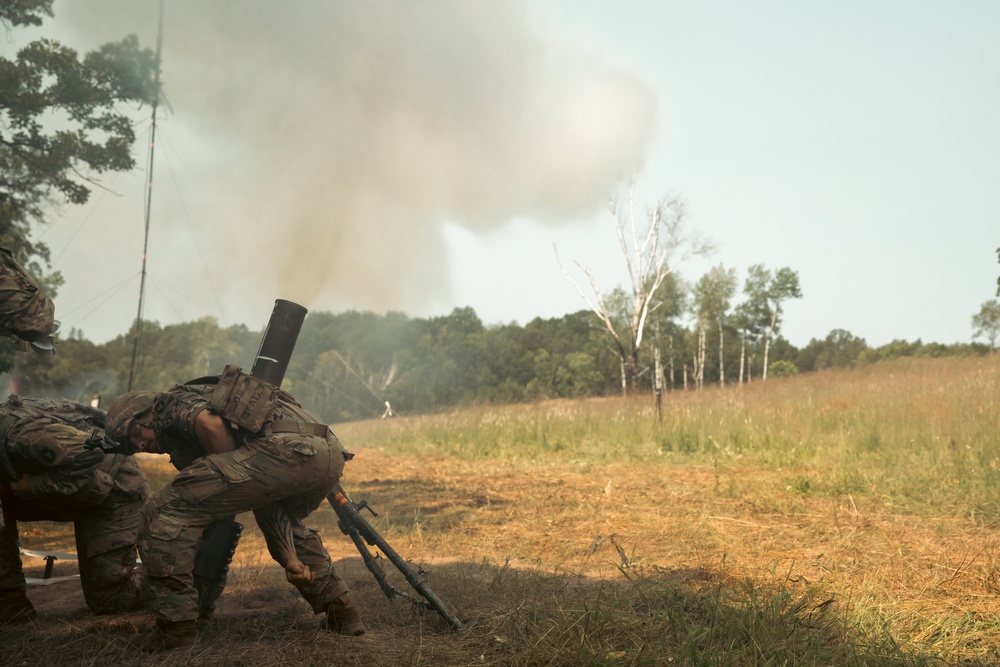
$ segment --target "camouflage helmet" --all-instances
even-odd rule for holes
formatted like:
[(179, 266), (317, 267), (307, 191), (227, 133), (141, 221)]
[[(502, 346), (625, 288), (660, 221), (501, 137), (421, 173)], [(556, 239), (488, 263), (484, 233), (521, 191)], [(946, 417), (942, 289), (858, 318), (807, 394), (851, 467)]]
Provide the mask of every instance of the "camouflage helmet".
[(45, 340), (49, 340), (58, 328), (58, 322), (54, 320), (54, 306), (52, 301), (45, 293), (41, 287), (13, 257), (11, 251), (5, 248), (0, 248), (0, 335), (9, 336), (14, 334), (19, 340), (31, 342)]
[(111, 405), (108, 411), (105, 431), (108, 438), (122, 445), (128, 444), (128, 431), (131, 424), (134, 419), (152, 410), (158, 394), (154, 392), (130, 392), (118, 397)]

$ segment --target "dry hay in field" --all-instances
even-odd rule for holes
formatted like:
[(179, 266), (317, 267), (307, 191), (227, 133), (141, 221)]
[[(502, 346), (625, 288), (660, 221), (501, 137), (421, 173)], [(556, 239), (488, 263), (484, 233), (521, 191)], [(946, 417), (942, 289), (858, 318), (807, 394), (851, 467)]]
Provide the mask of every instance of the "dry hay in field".
[[(929, 617), (942, 627), (962, 616), (985, 618), (994, 614), (1000, 564), (993, 528), (955, 517), (927, 519), (895, 514), (878, 505), (867, 506), (846, 494), (834, 497), (797, 491), (787, 472), (740, 467), (599, 466), (576, 462), (529, 464), (402, 456), (364, 449), (348, 466), (343, 485), (355, 500), (368, 499), (380, 516), (371, 520), (402, 556), (423, 567), (430, 586), (470, 624), (468, 631), (452, 633), (432, 614), (419, 615), (407, 603), (388, 603), (347, 538), (338, 531), (332, 508), (323, 507), (310, 518), (362, 607), (370, 633), (356, 641), (316, 631), (317, 619), (273, 565), (249, 514), (241, 519), (248, 525), (234, 561), (230, 583), (204, 640), (200, 661), (161, 664), (307, 664), (335, 653), (341, 664), (504, 664), (519, 640), (510, 630), (531, 623), (541, 612), (559, 614), (572, 607), (609, 603), (636, 579), (647, 577), (692, 591), (752, 582), (803, 592), (823, 588), (823, 598), (873, 610), (893, 619), (894, 629), (918, 641)], [(27, 632), (36, 640), (108, 652), (108, 664), (145, 664), (119, 644), (124, 636), (151, 623), (146, 613), (93, 618), (86, 610), (76, 582), (29, 589), (41, 617)], [(1, 629), (0, 641), (25, 640), (19, 630)], [(978, 638), (1000, 642), (1000, 631), (988, 630)], [(74, 569), (73, 563), (56, 563), (57, 575)], [(24, 647), (26, 664), (42, 655)], [(45, 664), (98, 664), (53, 661), (45, 654)]]

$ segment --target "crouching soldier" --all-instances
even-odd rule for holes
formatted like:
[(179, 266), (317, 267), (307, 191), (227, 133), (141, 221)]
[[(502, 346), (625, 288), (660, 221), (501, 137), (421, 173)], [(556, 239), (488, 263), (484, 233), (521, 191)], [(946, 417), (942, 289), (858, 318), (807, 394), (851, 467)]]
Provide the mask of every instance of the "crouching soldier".
[(27, 595), (18, 542), (18, 523), (38, 521), (73, 522), (82, 589), (88, 607), (97, 614), (132, 610), (144, 603), (145, 591), (141, 566), (137, 566), (136, 544), (142, 506), (150, 494), (146, 479), (134, 457), (104, 452), (98, 445), (105, 439), (105, 414), (97, 408), (66, 400), (11, 397), (0, 406), (0, 503), (3, 512), (0, 521), (0, 624), (32, 621), (37, 615)]
[(13, 257), (11, 251), (0, 247), (0, 336), (12, 338), (20, 349), (34, 351), (40, 354), (52, 354), (54, 350), (53, 345), (53, 338), (59, 325), (54, 319), (54, 306), (52, 301), (30, 275)]
[(160, 393), (132, 392), (119, 398), (109, 407), (108, 436), (133, 451), (167, 453), (180, 473), (145, 505), (138, 547), (147, 575), (157, 627), (148, 634), (131, 640), (144, 650), (153, 651), (192, 645), (197, 641), (198, 596), (193, 581), (194, 562), (204, 528), (215, 521), (253, 510), (272, 557), (316, 613), (327, 612), (322, 627), (347, 635), (360, 635), (366, 631), (346, 584), (337, 574), (318, 534), (303, 523), (339, 482), (345, 464), (345, 452), (329, 427), (304, 410), (290, 395), (264, 383), (243, 396), (262, 390), (273, 394), (270, 401), (254, 393), (253, 406), (244, 403), (240, 409), (253, 407), (254, 416), (241, 420), (224, 394), (237, 383), (254, 383), (254, 379), (230, 365), (222, 378), (204, 378)]

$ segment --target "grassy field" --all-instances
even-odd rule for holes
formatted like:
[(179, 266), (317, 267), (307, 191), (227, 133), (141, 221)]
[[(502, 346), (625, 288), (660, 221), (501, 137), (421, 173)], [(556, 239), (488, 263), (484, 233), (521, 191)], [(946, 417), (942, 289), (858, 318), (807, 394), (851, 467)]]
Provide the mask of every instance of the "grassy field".
[[(384, 598), (327, 506), (311, 517), (362, 606), (369, 632), (361, 638), (343, 638), (316, 630), (316, 620), (270, 562), (250, 515), (241, 518), (248, 526), (215, 619), (195, 649), (149, 658), (127, 647), (124, 636), (150, 623), (146, 615), (88, 616), (75, 581), (28, 590), (41, 615), (28, 629), (0, 629), (0, 665), (35, 665), (995, 665), (1000, 664), (1000, 544), (1000, 355), (982, 359), (906, 359), (867, 367), (666, 396), (661, 422), (649, 397), (477, 408), (446, 414), (339, 425), (336, 432), (355, 456), (342, 483), (355, 500), (367, 499), (380, 514), (370, 520), (402, 555), (423, 568), (428, 582), (468, 626), (455, 633), (436, 617)], [(72, 549), (69, 527), (42, 523), (22, 526), (22, 544), (29, 548)], [(144, 459), (154, 489), (169, 480), (170, 470), (160, 459)], [(56, 575), (73, 571), (73, 563), (58, 563)], [(41, 562), (25, 561), (30, 571), (40, 572)]]

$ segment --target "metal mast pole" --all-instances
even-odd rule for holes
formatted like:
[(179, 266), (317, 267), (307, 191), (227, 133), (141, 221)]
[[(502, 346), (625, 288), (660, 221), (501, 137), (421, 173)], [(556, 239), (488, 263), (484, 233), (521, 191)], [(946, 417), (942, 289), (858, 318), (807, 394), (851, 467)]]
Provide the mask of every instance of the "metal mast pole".
[(152, 194), (152, 178), (153, 172), (157, 114), (160, 91), (160, 71), (163, 29), (164, 1), (160, 0), (159, 19), (154, 75), (155, 95), (152, 105), (152, 114), (147, 169), (147, 188), (144, 209), (144, 221), (145, 227), (138, 309), (133, 334), (133, 346), (128, 387), (128, 391), (132, 391), (136, 375), (142, 327), (142, 320), (147, 272), (147, 255), (149, 235)]

